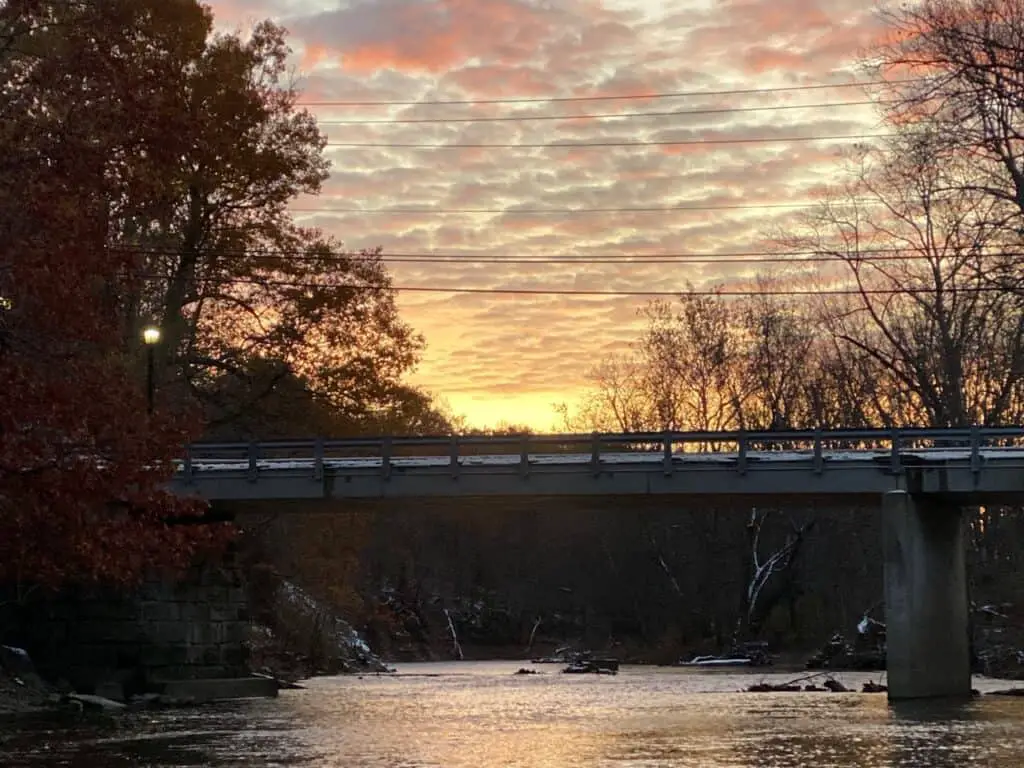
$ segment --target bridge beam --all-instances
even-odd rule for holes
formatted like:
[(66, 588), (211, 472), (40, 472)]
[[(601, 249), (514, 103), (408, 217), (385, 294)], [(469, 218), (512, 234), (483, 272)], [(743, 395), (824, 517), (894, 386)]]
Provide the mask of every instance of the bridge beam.
[(884, 587), (886, 606), (888, 696), (890, 700), (971, 696), (971, 685), (964, 527), (961, 508), (955, 500), (936, 496), (912, 496), (905, 491), (891, 491), (883, 495), (883, 521)]

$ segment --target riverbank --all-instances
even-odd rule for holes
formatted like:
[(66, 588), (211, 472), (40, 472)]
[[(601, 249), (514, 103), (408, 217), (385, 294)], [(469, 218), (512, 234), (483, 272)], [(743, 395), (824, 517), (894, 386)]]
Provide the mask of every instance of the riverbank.
[(58, 700), (57, 691), (46, 683), (36, 674), (29, 658), (18, 650), (3, 645), (0, 649), (0, 715), (7, 715), (41, 713), (56, 709)]

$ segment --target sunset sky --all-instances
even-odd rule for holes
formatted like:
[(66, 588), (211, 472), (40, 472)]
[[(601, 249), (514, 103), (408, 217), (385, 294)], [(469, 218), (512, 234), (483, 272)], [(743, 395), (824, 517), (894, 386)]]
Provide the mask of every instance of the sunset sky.
[[(544, 101), (553, 98), (769, 89), (862, 81), (856, 61), (881, 30), (871, 4), (858, 0), (459, 0), (214, 0), (218, 24), (242, 27), (268, 16), (289, 28), (304, 99), (329, 137), (333, 173), (320, 196), (295, 203), (298, 217), (339, 237), (350, 250), (382, 246), (386, 255), (452, 254), (459, 261), (388, 262), (398, 287), (629, 291), (670, 291), (749, 273), (752, 268), (676, 256), (765, 251), (770, 234), (837, 177), (853, 139), (611, 147), (497, 147), (475, 148), (347, 147), (338, 144), (541, 144), (559, 142), (655, 142), (853, 136), (879, 133), (879, 119), (864, 89), (856, 87), (588, 101)], [(480, 427), (507, 421), (549, 430), (555, 423), (552, 402), (574, 402), (592, 365), (637, 337), (637, 310), (651, 299), (639, 296), (526, 295), (401, 292), (402, 315), (426, 337), (427, 353), (413, 380)], [(413, 102), (536, 98), (528, 103), (357, 105), (338, 102)], [(596, 211), (700, 205), (701, 211)], [(465, 121), (469, 118), (560, 116), (567, 119)], [(660, 256), (668, 263), (629, 263), (623, 256)], [(684, 111), (704, 114), (625, 115)]]

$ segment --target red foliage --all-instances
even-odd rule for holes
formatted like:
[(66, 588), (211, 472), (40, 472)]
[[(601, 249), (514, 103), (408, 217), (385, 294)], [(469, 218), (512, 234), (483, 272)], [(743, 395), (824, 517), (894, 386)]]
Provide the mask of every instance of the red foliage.
[[(225, 526), (165, 524), (166, 517), (203, 513), (202, 505), (173, 497), (163, 490), (175, 458), (199, 425), (189, 414), (160, 411), (147, 417), (144, 369), (137, 340), (128, 336), (119, 297), (124, 258), (107, 247), (113, 209), (141, 210), (159, 198), (158, 153), (142, 149), (172, 143), (173, 122), (161, 120), (161, 109), (170, 98), (159, 86), (159, 65), (173, 66), (173, 56), (160, 58), (160, 49), (201, 40), (209, 17), (195, 3), (181, 1), (48, 4), (26, 0), (0, 6), (0, 80), (8, 84), (0, 93), (0, 393), (0, 580), (51, 585), (80, 580), (131, 581), (151, 566), (185, 566), (199, 549), (221, 544), (230, 533)], [(153, 53), (154, 67), (139, 67), (130, 46)]]

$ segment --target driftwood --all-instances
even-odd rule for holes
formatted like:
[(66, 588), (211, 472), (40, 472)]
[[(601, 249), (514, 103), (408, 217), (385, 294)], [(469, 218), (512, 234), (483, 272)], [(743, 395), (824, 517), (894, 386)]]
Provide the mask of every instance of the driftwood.
[(747, 692), (799, 692), (803, 689), (799, 685), (783, 684), (758, 683), (752, 685), (747, 688)]
[[(826, 673), (819, 672), (802, 676), (784, 683), (775, 684), (763, 682), (751, 685), (747, 688), (747, 692), (823, 692), (827, 691), (834, 692), (846, 692), (850, 690)], [(825, 681), (820, 686), (806, 682), (822, 676), (827, 676)], [(801, 687), (801, 683), (806, 683)]]

